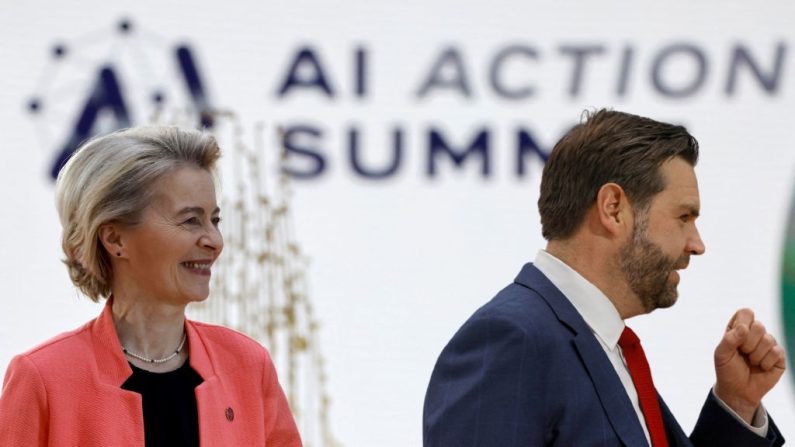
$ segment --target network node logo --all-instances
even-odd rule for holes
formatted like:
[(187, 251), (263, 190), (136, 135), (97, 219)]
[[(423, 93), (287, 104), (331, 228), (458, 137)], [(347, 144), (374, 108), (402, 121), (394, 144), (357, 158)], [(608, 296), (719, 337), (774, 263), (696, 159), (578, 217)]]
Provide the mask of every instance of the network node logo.
[[(128, 17), (117, 22), (114, 27), (85, 34), (69, 41), (59, 41), (52, 46), (48, 63), (43, 69), (35, 92), (28, 100), (26, 105), (37, 126), (37, 132), (47, 150), (55, 152), (50, 164), (50, 176), (54, 179), (66, 161), (81, 143), (95, 135), (149, 122), (176, 119), (182, 122), (193, 117), (198, 126), (212, 127), (213, 122), (210, 103), (194, 53), (189, 44), (182, 42), (173, 44), (157, 34), (140, 28)], [(178, 116), (169, 117), (164, 114), (174, 114)]]

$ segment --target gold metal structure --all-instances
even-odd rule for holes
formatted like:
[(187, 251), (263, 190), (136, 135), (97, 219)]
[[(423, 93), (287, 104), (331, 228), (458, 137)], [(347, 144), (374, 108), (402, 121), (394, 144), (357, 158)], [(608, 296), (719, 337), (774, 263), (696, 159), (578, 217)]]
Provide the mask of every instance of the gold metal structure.
[[(224, 152), (220, 169), (220, 190), (221, 226), (225, 241), (224, 251), (214, 267), (210, 299), (188, 310), (192, 318), (234, 328), (258, 340), (269, 349), (306, 447), (335, 447), (340, 445), (333, 436), (329, 418), (331, 399), (328, 389), (325, 360), (320, 350), (318, 339), (319, 324), (310, 296), (307, 277), (309, 261), (296, 240), (292, 218), (290, 181), (278, 168), (284, 150), (268, 150), (281, 144), (271, 146), (265, 142), (266, 126), (261, 124), (254, 127), (252, 144), (246, 144), (243, 126), (231, 113), (215, 114), (215, 133)], [(271, 128), (275, 140), (281, 142), (281, 131)]]

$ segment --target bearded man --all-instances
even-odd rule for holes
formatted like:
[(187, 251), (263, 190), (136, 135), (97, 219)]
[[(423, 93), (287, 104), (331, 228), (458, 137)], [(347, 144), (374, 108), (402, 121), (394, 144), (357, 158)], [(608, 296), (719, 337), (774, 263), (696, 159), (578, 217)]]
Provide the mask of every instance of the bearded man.
[(635, 334), (625, 324), (626, 319), (675, 304), (680, 270), (687, 267), (691, 256), (704, 254), (705, 248), (696, 226), (701, 204), (694, 168), (698, 158), (698, 142), (682, 127), (616, 111), (600, 110), (589, 114), (556, 144), (543, 171), (539, 207), (543, 235), (548, 243), (532, 263), (525, 265), (514, 281), (473, 314), (445, 347), (436, 364), (426, 394), (423, 419), (423, 438), (425, 447), (494, 446), (780, 446), (785, 440), (761, 404), (762, 397), (779, 381), (786, 364), (785, 353), (748, 308), (736, 311), (714, 353), (716, 383), (707, 396), (696, 426), (688, 438), (654, 388), (647, 361)]

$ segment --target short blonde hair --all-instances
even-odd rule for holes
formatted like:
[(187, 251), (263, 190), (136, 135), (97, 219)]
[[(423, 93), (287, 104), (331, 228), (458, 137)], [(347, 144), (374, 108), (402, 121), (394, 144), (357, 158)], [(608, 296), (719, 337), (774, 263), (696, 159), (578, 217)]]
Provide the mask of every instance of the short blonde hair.
[(216, 140), (210, 133), (175, 127), (147, 126), (122, 130), (92, 139), (81, 146), (68, 161), (60, 172), (56, 182), (56, 204), (62, 226), (62, 247), (71, 280), (83, 293), (96, 302), (109, 296), (112, 273), (110, 255), (99, 241), (99, 227), (110, 222), (134, 225), (139, 222), (142, 212), (151, 201), (154, 183), (165, 174), (181, 167), (194, 166), (214, 173), (216, 162), (221, 154)]

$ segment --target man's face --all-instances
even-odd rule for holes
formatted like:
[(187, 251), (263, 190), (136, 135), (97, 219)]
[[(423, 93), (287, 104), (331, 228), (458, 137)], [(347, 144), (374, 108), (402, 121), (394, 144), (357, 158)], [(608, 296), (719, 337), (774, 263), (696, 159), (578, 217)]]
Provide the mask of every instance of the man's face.
[(675, 158), (662, 164), (660, 170), (667, 188), (652, 198), (647, 210), (636, 211), (632, 234), (619, 251), (619, 265), (629, 286), (638, 298), (647, 313), (659, 308), (666, 308), (672, 306), (678, 297), (677, 286), (679, 282), (678, 270), (688, 267), (690, 255), (701, 255), (705, 249), (695, 224), (700, 208), (698, 186), (693, 168), (681, 158)]

